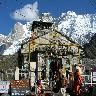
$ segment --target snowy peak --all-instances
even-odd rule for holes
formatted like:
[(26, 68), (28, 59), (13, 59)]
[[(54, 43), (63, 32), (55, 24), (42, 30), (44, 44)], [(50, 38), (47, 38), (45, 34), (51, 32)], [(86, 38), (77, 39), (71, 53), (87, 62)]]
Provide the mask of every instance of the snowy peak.
[(8, 41), (10, 42), (14, 42), (12, 41), (17, 40), (21, 38), (24, 33), (25, 30), (24, 29), (22, 24), (18, 22), (14, 25), (14, 27), (11, 32), (8, 36)]
[(20, 47), (20, 45), (24, 42), (28, 41), (29, 37), (30, 39), (31, 33), (29, 23), (31, 26), (31, 23), (26, 22), (28, 23), (24, 25), (19, 22), (17, 22), (14, 26), (14, 27), (11, 32), (7, 37), (7, 42), (10, 42), (11, 43), (9, 47), (5, 50), (4, 51), (3, 55), (10, 55), (8, 54), (12, 55), (18, 51)]
[(4, 43), (7, 36), (0, 34), (0, 43)]
[[(61, 32), (71, 38), (76, 42), (82, 45), (89, 42), (91, 38), (96, 32), (96, 14), (90, 14), (78, 15), (74, 12), (73, 11), (69, 11), (66, 13), (62, 13), (60, 17), (57, 19), (53, 19), (53, 17), (48, 13), (43, 13), (42, 17), (39, 19), (43, 22), (52, 22), (56, 23), (53, 25), (57, 24), (56, 28)], [(4, 40), (8, 43), (9, 49), (8, 47), (5, 51), (4, 49), (4, 54), (2, 55), (11, 54), (9, 55), (16, 53), (20, 47), (20, 43), (21, 44), (24, 42), (28, 41), (31, 36), (31, 32), (32, 22), (28, 22), (25, 24), (24, 25), (19, 22), (17, 22), (14, 26), (14, 27), (9, 35), (7, 36), (6, 37), (1, 35), (2, 38), (6, 38), (2, 40)], [(58, 25), (58, 29), (57, 27)]]
[(6, 36), (1, 34), (0, 33), (0, 38), (3, 37), (1, 38), (6, 38)]
[(69, 11), (66, 13), (62, 13), (60, 19), (59, 17), (60, 22), (59, 20), (58, 30), (65, 33), (66, 35), (70, 37), (77, 42), (82, 45), (85, 43), (88, 43), (92, 36), (94, 35), (96, 29), (95, 25), (96, 27), (96, 14), (92, 14), (78, 15), (74, 12)]

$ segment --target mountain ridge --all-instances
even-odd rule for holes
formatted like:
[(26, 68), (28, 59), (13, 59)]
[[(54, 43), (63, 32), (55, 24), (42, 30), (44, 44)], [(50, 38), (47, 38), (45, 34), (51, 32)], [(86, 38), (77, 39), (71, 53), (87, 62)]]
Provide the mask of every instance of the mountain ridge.
[[(62, 13), (60, 17), (57, 19), (55, 18), (54, 17), (52, 22), (55, 22), (56, 23), (58, 28), (56, 29), (60, 32), (63, 33), (68, 36), (68, 37), (73, 39), (76, 43), (78, 43), (82, 46), (90, 41), (92, 36), (96, 33), (95, 30), (96, 32), (96, 14), (90, 14), (78, 15), (74, 12), (73, 11), (69, 11), (66, 13)], [(7, 43), (10, 43), (6, 45), (9, 46), (4, 48), (7, 49), (2, 51), (4, 52), (0, 52), (4, 54), (3, 55), (13, 54), (18, 51), (19, 47), (20, 49), (20, 44), (22, 44), (22, 42), (25, 42), (30, 38), (31, 34), (31, 28), (32, 22), (26, 22), (26, 24), (22, 24), (19, 22), (17, 22), (14, 26), (14, 27), (10, 33), (9, 34), (9, 35), (4, 37), (3, 35), (0, 35), (1, 37), (0, 36), (0, 41), (3, 45)], [(48, 22), (49, 18), (48, 20), (48, 16), (49, 15), (45, 14), (46, 16), (45, 20), (47, 20)], [(51, 19), (52, 21), (52, 16)], [(9, 51), (10, 49), (10, 53)]]

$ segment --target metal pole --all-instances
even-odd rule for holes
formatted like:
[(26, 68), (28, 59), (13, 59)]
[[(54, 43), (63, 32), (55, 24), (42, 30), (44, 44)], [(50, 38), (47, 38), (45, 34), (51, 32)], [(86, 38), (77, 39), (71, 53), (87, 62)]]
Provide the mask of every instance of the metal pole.
[(30, 38), (29, 40), (29, 57), (28, 55), (29, 59), (29, 68), (28, 68), (30, 71)]
[(35, 92), (36, 96), (38, 96), (38, 91), (37, 86), (38, 74), (38, 52), (36, 55), (36, 64), (35, 77)]
[(30, 68), (30, 38), (29, 40), (29, 55), (28, 53), (29, 57), (28, 55), (29, 59), (29, 63), (28, 67), (29, 73), (29, 87), (31, 91), (31, 79), (30, 81), (31, 77), (31, 75), (30, 71), (31, 73)]
[(92, 85), (92, 67), (91, 69), (91, 87)]

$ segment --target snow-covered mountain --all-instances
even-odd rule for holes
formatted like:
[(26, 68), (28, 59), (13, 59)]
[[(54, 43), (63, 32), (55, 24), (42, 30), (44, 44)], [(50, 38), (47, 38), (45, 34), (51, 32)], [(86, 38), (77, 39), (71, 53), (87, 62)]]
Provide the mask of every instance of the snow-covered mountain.
[(28, 22), (24, 25), (19, 22), (17, 22), (14, 26), (14, 27), (10, 33), (9, 34), (9, 35), (4, 38), (4, 41), (6, 42), (1, 42), (1, 39), (0, 41), (1, 43), (0, 44), (3, 46), (0, 46), (0, 50), (1, 48), (2, 52), (0, 52), (4, 54), (2, 55), (9, 55), (10, 54), (11, 55), (15, 53), (19, 50), (20, 46), (21, 43), (22, 45), (22, 43), (27, 41), (31, 35), (30, 26), (31, 26), (30, 22)]
[(7, 36), (0, 34), (0, 54), (2, 54), (6, 48), (6, 40)]
[(0, 34), (0, 45), (2, 45), (4, 43), (7, 36)]
[[(96, 32), (96, 14), (91, 14), (77, 15), (75, 12), (69, 11), (66, 13), (62, 13), (60, 17), (57, 19), (54, 18), (53, 21), (54, 19), (53, 23), (54, 21), (56, 25), (57, 28), (58, 26), (58, 31), (59, 31), (65, 34), (71, 38), (78, 43), (82, 45), (89, 42), (91, 38)], [(14, 27), (11, 32), (10, 32), (8, 36), (6, 36), (0, 35), (0, 43), (1, 41), (0, 47), (2, 44), (3, 48), (4, 50), (5, 48), (3, 55), (7, 55), (11, 54), (10, 55), (15, 53), (16, 52), (17, 52), (20, 47), (20, 45), (22, 42), (26, 42), (29, 38), (31, 35), (31, 29), (30, 31), (32, 23), (33, 22), (28, 22), (25, 24), (24, 25), (19, 22), (17, 22), (14, 26)], [(49, 17), (46, 15), (47, 17), (45, 19)]]
[(58, 30), (65, 33), (66, 35), (70, 37), (75, 41), (82, 45), (89, 42), (91, 38), (96, 32), (96, 14), (91, 14), (77, 15), (75, 12), (69, 11), (66, 13), (62, 13), (61, 17), (59, 17), (60, 22), (59, 22), (58, 26)]

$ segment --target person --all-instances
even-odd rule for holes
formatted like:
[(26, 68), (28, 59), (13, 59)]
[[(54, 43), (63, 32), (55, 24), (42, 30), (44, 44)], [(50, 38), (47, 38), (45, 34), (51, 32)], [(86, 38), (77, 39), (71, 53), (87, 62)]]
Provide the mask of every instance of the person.
[(37, 90), (38, 96), (42, 96), (43, 92), (43, 87), (41, 83), (41, 80), (37, 80)]
[(66, 70), (66, 74), (67, 80), (69, 77), (69, 72), (70, 74), (69, 69), (68, 67)]
[(69, 83), (68, 88), (69, 86), (69, 92), (70, 96), (73, 96), (73, 87), (74, 81), (74, 77), (72, 72), (70, 72), (69, 77)]
[(73, 86), (74, 96), (80, 96), (80, 92), (81, 86), (83, 82), (82, 77), (79, 71), (79, 69), (77, 69), (74, 75), (74, 85)]

